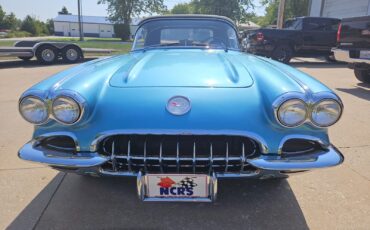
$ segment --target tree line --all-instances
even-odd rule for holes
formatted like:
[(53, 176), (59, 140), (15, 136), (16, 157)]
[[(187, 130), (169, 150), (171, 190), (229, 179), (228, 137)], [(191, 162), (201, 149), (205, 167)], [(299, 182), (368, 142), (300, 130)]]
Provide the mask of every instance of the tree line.
[[(124, 40), (129, 39), (130, 31), (130, 25), (132, 17), (137, 17), (144, 14), (208, 14), (225, 16), (230, 18), (236, 22), (242, 23), (248, 21), (254, 22), (261, 26), (276, 24), (277, 17), (280, 0), (260, 0), (260, 4), (265, 7), (265, 16), (257, 16), (254, 11), (256, 1), (252, 0), (192, 0), (188, 3), (181, 3), (177, 4), (170, 10), (167, 9), (163, 0), (98, 0), (98, 4), (108, 4), (108, 9), (109, 19), (116, 24), (115, 27), (116, 34), (120, 36)], [(284, 18), (286, 19), (298, 16), (305, 16), (308, 14), (309, 0), (286, 0), (286, 4)]]
[[(193, 0), (188, 3), (181, 3), (174, 6), (170, 13), (173, 14), (213, 14), (225, 16), (230, 18), (237, 22), (251, 21), (261, 26), (276, 24), (280, 0), (260, 0), (260, 5), (265, 6), (265, 14), (262, 16), (257, 16), (253, 11), (255, 7), (255, 2), (251, 1), (229, 0)], [(308, 15), (309, 0), (286, 0), (284, 16), (285, 19)]]
[(49, 35), (54, 33), (54, 28), (53, 21), (50, 19), (45, 22), (40, 21), (40, 20), (33, 16), (28, 15), (22, 20), (17, 18), (13, 12), (7, 14), (0, 5), (0, 30), (8, 30), (9, 32), (7, 36), (10, 37), (16, 37), (21, 36), (19, 37), (30, 36), (36, 36)]

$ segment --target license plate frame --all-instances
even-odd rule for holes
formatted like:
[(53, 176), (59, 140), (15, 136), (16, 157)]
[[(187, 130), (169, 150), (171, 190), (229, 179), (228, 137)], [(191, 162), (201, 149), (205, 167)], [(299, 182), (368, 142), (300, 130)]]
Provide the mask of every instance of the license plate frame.
[[(148, 174), (144, 175), (143, 173), (139, 172), (137, 178), (137, 190), (139, 198), (143, 201), (166, 202), (211, 202), (215, 200), (217, 196), (217, 179), (215, 174), (210, 175), (202, 174)], [(187, 185), (186, 188), (183, 187), (184, 179), (188, 184), (187, 179), (185, 178), (189, 178), (193, 181), (189, 183), (198, 184), (192, 190), (193, 194), (190, 194), (189, 190), (184, 190), (189, 189)], [(163, 187), (160, 184), (164, 178), (164, 184), (168, 179), (172, 182), (170, 188), (168, 184)]]

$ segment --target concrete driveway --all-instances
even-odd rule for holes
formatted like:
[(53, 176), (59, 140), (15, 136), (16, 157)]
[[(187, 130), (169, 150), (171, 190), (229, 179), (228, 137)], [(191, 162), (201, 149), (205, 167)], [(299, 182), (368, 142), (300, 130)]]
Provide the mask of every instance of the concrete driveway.
[(309, 229), (369, 229), (370, 221), (370, 86), (357, 82), (352, 71), (339, 64), (297, 62), (292, 65), (312, 75), (335, 90), (344, 101), (345, 109), (342, 121), (330, 129), (331, 140), (344, 154), (346, 158), (345, 163), (339, 167), (315, 171), (291, 177), (287, 181), (220, 180), (218, 201), (212, 204), (196, 203), (142, 203), (136, 198), (135, 178), (87, 178), (70, 174), (60, 173), (43, 166), (22, 161), (17, 158), (17, 149), (31, 138), (32, 127), (21, 118), (17, 111), (17, 101), (20, 94), (33, 84), (55, 73), (72, 66), (65, 65), (47, 66), (39, 66), (33, 62), (26, 64), (18, 62), (0, 62), (0, 160), (0, 228), (19, 229)]

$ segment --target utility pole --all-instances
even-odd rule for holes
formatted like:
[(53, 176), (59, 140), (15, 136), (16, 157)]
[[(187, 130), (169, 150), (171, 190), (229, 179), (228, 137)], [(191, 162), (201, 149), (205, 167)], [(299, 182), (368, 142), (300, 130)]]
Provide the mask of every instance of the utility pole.
[(280, 0), (278, 11), (277, 26), (278, 29), (282, 29), (283, 27), (284, 22), (284, 18), (285, 2), (287, 1), (283, 0)]
[(81, 7), (82, 5), (81, 0), (78, 0), (78, 19), (79, 29), (80, 41), (83, 41), (84, 39), (83, 33), (82, 18), (82, 14), (81, 16), (82, 12)]

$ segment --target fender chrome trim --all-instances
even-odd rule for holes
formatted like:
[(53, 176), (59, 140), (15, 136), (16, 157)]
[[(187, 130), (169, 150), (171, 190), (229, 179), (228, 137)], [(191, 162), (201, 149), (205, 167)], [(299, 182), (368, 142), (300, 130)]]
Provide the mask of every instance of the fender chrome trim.
[(247, 159), (247, 162), (253, 166), (259, 168), (259, 169), (270, 170), (286, 171), (291, 170), (309, 170), (319, 168), (323, 168), (335, 166), (339, 165), (344, 162), (344, 157), (340, 151), (331, 144), (326, 151), (322, 151), (312, 154), (300, 155), (302, 156), (283, 157), (278, 155), (272, 156), (263, 155), (257, 158), (253, 159)]
[(33, 141), (26, 143), (18, 152), (18, 157), (24, 160), (30, 161), (38, 163), (45, 164), (51, 166), (73, 168), (84, 168), (98, 166), (108, 161), (108, 158), (101, 156), (96, 153), (85, 152), (85, 153), (82, 152), (75, 154), (66, 153), (48, 150), (34, 148)]

